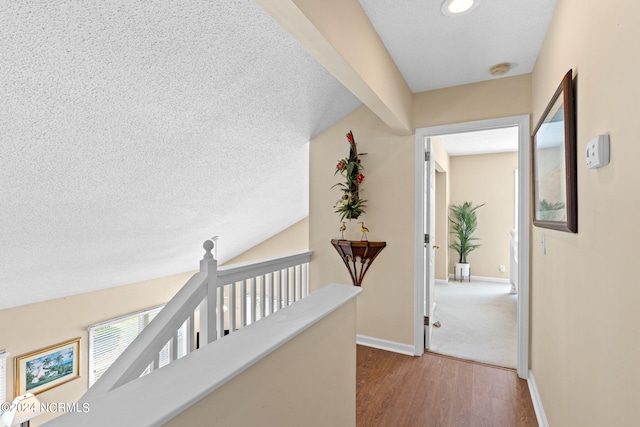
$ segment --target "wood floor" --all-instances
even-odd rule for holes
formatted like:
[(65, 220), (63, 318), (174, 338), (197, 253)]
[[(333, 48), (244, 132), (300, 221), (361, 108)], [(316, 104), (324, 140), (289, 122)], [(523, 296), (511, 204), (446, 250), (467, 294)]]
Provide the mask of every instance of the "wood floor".
[(429, 353), (421, 357), (413, 357), (362, 346), (357, 347), (357, 381), (356, 408), (357, 426), (375, 427), (379, 426), (496, 427), (533, 427), (538, 426), (526, 381), (518, 378), (515, 371), (493, 367)]

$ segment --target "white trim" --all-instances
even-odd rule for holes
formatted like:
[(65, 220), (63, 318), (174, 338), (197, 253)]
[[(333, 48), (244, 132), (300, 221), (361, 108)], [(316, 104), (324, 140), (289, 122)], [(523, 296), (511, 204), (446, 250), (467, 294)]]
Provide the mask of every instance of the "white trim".
[(356, 337), (356, 343), (360, 345), (407, 355), (414, 356), (414, 346), (407, 344), (400, 343), (386, 340), (363, 335), (358, 334)]
[(424, 169), (426, 128), (421, 129), (416, 129), (415, 140), (415, 189), (414, 198), (415, 202), (414, 235), (414, 343), (413, 355), (424, 355), (425, 345), (424, 310), (424, 281), (425, 277), (424, 264), (425, 251), (424, 238), (425, 231), (424, 226), (425, 168)]
[[(90, 401), (91, 410), (87, 412), (68, 412), (48, 422), (48, 427), (108, 427), (116, 425), (149, 426), (161, 426), (261, 360), (353, 299), (362, 291), (360, 287), (330, 284), (315, 291), (307, 297), (221, 339), (214, 341), (150, 374), (136, 379)], [(171, 392), (167, 392), (167, 385), (171, 385)]]
[(533, 373), (530, 369), (529, 371), (529, 376), (527, 380), (532, 401), (538, 424), (541, 427), (549, 427), (545, 412), (543, 407), (542, 402)]
[(431, 136), (513, 126), (518, 126), (519, 148), (518, 152), (519, 188), (519, 216), (518, 220), (519, 240), (518, 254), (519, 264), (518, 278), (519, 288), (517, 307), (518, 324), (517, 345), (517, 372), (519, 377), (527, 379), (529, 370), (529, 296), (530, 210), (530, 115), (515, 116), (422, 128), (416, 129), (415, 180), (415, 192), (414, 281), (414, 296), (415, 300), (414, 317), (414, 333), (415, 355), (423, 354), (424, 350), (418, 347), (424, 347), (424, 325), (423, 316), (420, 306), (424, 298), (423, 282), (424, 278), (423, 255), (424, 216), (423, 199), (425, 195), (423, 163), (424, 155), (424, 138)]
[(517, 367), (518, 377), (528, 379), (529, 367), (529, 331), (530, 315), (529, 311), (530, 299), (529, 267), (530, 257), (530, 168), (531, 139), (530, 134), (530, 122), (529, 115), (519, 116), (519, 135), (518, 170), (519, 187), (518, 210), (519, 214), (518, 221), (518, 283), (517, 318), (518, 336), (517, 350), (518, 354)]
[[(471, 281), (493, 282), (500, 283), (505, 283), (509, 284), (510, 280), (507, 278), (496, 278), (484, 276), (478, 276), (472, 275), (471, 277)], [(454, 275), (450, 273), (449, 277), (450, 281), (452, 281), (459, 282), (459, 278), (454, 280)], [(462, 281), (467, 282), (468, 282), (468, 278), (466, 278)]]
[(91, 331), (92, 329), (96, 329), (100, 327), (112, 325), (114, 323), (118, 323), (127, 320), (131, 318), (138, 317), (141, 315), (146, 314), (159, 308), (163, 308), (165, 304), (161, 304), (131, 313), (97, 323), (93, 324), (88, 327), (88, 331)]
[[(434, 282), (436, 284), (441, 284), (445, 285), (449, 283), (449, 280), (435, 279)], [(452, 275), (449, 276), (452, 277)]]
[(218, 286), (224, 285), (259, 276), (310, 262), (312, 251), (303, 251), (285, 255), (262, 259), (255, 261), (249, 261), (227, 265), (218, 268), (217, 274)]
[[(6, 374), (6, 366), (10, 353), (4, 350), (0, 350), (0, 403), (5, 403), (7, 399), (6, 388), (7, 375)], [(5, 422), (0, 417), (0, 427), (6, 426)], [(0, 407), (0, 415), (2, 415), (4, 411)]]

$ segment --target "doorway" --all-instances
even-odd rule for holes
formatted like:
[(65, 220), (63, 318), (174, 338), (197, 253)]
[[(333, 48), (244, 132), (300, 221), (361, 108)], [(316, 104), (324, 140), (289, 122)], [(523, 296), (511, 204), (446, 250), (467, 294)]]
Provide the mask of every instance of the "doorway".
[[(429, 351), (455, 357), (513, 369), (517, 367), (516, 347), (517, 335), (517, 294), (511, 292), (511, 275), (517, 272), (517, 267), (510, 265), (512, 238), (516, 234), (517, 224), (516, 208), (517, 184), (514, 179), (518, 166), (518, 127), (512, 126), (431, 137), (433, 149), (442, 165), (436, 165), (436, 232), (432, 239), (436, 243), (435, 306), (433, 317), (434, 326)], [(449, 231), (449, 206), (461, 206), (465, 201), (477, 206), (477, 228), (470, 243), (479, 247), (469, 251), (470, 275), (451, 277), (460, 258), (458, 251), (449, 250), (449, 243), (459, 242)]]
[(433, 229), (433, 225), (426, 221), (427, 213), (431, 208), (430, 203), (431, 196), (429, 182), (434, 179), (435, 173), (432, 162), (430, 168), (425, 166), (425, 160), (429, 158), (425, 152), (431, 144), (430, 137), (514, 126), (518, 129), (518, 191), (521, 196), (518, 200), (518, 228), (520, 232), (518, 247), (518, 257), (519, 261), (518, 276), (519, 289), (517, 305), (517, 373), (522, 378), (528, 378), (529, 285), (528, 281), (529, 271), (529, 162), (530, 144), (529, 117), (525, 115), (417, 129), (416, 134), (416, 217), (415, 228), (416, 232), (415, 289), (416, 304), (415, 309), (415, 325), (414, 330), (416, 347), (415, 354), (422, 354), (426, 344), (428, 348), (433, 326), (431, 320), (427, 326), (426, 315), (433, 319), (432, 313), (424, 309), (433, 307), (434, 284), (432, 267), (427, 260), (432, 260), (434, 248), (432, 244), (426, 244), (426, 235), (429, 230)]

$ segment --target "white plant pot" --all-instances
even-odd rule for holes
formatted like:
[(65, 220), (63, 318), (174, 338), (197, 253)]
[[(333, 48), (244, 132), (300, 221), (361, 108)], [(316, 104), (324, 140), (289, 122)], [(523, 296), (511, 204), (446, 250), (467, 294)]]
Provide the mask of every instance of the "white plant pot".
[(456, 263), (455, 266), (455, 276), (461, 278), (466, 276), (470, 276), (470, 264), (468, 263)]

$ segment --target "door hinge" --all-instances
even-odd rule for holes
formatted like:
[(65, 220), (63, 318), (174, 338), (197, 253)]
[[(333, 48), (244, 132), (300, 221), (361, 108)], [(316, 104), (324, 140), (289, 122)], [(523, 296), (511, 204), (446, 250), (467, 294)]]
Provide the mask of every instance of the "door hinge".
[(424, 316), (424, 326), (428, 326), (429, 324), (429, 316)]
[(424, 237), (424, 243), (426, 244), (430, 243), (430, 236), (429, 234), (425, 234)]
[(430, 161), (430, 152), (425, 152), (425, 161)]

